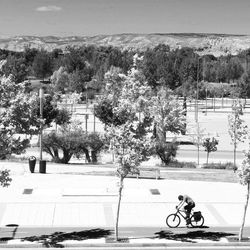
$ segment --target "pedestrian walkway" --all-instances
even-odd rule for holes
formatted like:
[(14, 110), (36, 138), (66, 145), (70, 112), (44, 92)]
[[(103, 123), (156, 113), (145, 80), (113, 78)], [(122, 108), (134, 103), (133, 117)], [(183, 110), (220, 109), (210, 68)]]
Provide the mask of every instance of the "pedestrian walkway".
[[(11, 224), (17, 224), (21, 226), (97, 226), (105, 226), (109, 227), (113, 225), (115, 220), (117, 199), (117, 178), (110, 176), (94, 176), (80, 175), (85, 171), (104, 171), (104, 169), (115, 170), (110, 166), (105, 168), (100, 166), (96, 167), (68, 166), (47, 163), (47, 174), (29, 173), (27, 164), (23, 163), (5, 163), (5, 167), (12, 169), (13, 175), (13, 180), (9, 188), (0, 188), (1, 201), (0, 206), (1, 215), (0, 218), (0, 226)], [(213, 183), (198, 181), (183, 181), (143, 179), (127, 178), (125, 182), (123, 193), (121, 210), (120, 215), (120, 226), (155, 226), (164, 227), (166, 215), (175, 211), (175, 206), (178, 202), (177, 197), (180, 193), (185, 193), (191, 196), (195, 200), (197, 205), (195, 209), (203, 212), (206, 226), (231, 226), (240, 225), (245, 199), (245, 187), (237, 183)], [(250, 213), (249, 210), (246, 219), (246, 225), (250, 225)]]
[[(6, 168), (11, 170), (13, 181), (9, 187), (0, 189), (1, 202), (0, 207), (0, 227), (13, 224), (23, 227), (70, 227), (93, 228), (113, 228), (115, 224), (117, 201), (118, 179), (114, 176), (91, 176), (85, 174), (91, 171), (99, 172), (116, 170), (112, 165), (100, 166), (63, 165), (47, 163), (47, 174), (29, 173), (28, 163), (0, 162), (1, 169)], [(164, 180), (127, 178), (124, 184), (119, 223), (119, 227), (156, 227), (160, 229), (168, 229), (165, 222), (167, 215), (175, 211), (175, 206), (178, 202), (177, 198), (179, 194), (189, 194), (197, 203), (195, 210), (201, 211), (205, 219), (205, 226), (212, 227), (227, 227), (240, 226), (242, 219), (246, 188), (237, 183), (226, 183), (194, 181)], [(250, 210), (248, 210), (245, 226), (250, 226)], [(180, 226), (185, 226), (184, 220)]]

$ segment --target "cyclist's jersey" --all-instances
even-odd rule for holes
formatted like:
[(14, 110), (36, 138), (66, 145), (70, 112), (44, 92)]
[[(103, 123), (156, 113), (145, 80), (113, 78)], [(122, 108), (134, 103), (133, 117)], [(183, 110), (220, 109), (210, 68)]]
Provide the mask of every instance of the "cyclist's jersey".
[(188, 204), (194, 204), (194, 202), (191, 197), (190, 197), (186, 195), (183, 196), (183, 201), (187, 203)]

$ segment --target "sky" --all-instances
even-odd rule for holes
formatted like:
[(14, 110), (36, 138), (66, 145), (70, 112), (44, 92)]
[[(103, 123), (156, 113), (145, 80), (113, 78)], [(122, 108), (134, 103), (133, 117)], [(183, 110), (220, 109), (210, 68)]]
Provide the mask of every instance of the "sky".
[(152, 33), (208, 33), (231, 34), (243, 34), (250, 35), (250, 0), (0, 0), (0, 37), (26, 35), (46, 36), (50, 35), (57, 36), (91, 36), (103, 34), (139, 33), (143, 34)]

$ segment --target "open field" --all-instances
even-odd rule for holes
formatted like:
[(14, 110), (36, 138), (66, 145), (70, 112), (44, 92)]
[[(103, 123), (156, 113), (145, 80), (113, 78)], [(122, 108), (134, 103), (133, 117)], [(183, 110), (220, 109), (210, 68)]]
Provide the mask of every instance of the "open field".
[[(214, 137), (219, 140), (218, 151), (222, 150), (233, 151), (233, 146), (230, 137), (228, 133), (228, 116), (231, 112), (231, 106), (233, 99), (225, 98), (218, 98), (214, 99), (210, 98), (206, 100), (199, 100), (199, 107), (198, 118), (199, 128), (201, 132), (203, 137)], [(67, 107), (71, 112), (72, 110), (73, 118), (74, 119), (82, 121), (83, 125), (86, 130), (90, 132), (95, 131), (100, 132), (104, 132), (104, 126), (98, 119), (93, 117), (93, 105), (91, 104), (87, 106), (87, 108), (85, 104), (62, 104), (61, 106)], [(195, 111), (195, 102), (188, 102), (187, 113), (187, 138), (192, 141), (197, 131), (197, 127)], [(250, 129), (250, 101), (248, 98), (246, 101), (246, 107), (244, 110), (244, 114), (243, 119)], [(239, 151), (246, 150), (248, 147), (248, 140), (244, 143), (239, 143), (237, 149)]]

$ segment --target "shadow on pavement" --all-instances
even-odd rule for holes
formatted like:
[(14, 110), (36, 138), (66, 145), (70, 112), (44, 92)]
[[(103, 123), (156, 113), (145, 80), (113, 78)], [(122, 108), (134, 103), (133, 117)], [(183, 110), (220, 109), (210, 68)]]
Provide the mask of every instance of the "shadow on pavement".
[(78, 241), (90, 239), (96, 239), (106, 237), (112, 234), (112, 230), (108, 230), (98, 228), (94, 229), (75, 232), (56, 232), (52, 234), (49, 235), (33, 236), (23, 238), (20, 240), (33, 242), (35, 241), (41, 243), (45, 247), (52, 247), (63, 248), (64, 246), (60, 243), (66, 240), (76, 240)]
[[(8, 236), (2, 237), (0, 237), (0, 242), (3, 242), (11, 240), (15, 238), (17, 230), (19, 226), (18, 224), (9, 224), (5, 226), (7, 230), (5, 230), (1, 231), (1, 234), (6, 234), (7, 232)], [(12, 235), (9, 235), (10, 234)]]
[(173, 240), (183, 242), (197, 243), (196, 242), (195, 240), (202, 239), (200, 240), (205, 240), (218, 241), (223, 237), (231, 236), (235, 236), (235, 234), (228, 233), (222, 232), (209, 232), (201, 230), (191, 231), (190, 231), (186, 233), (180, 233), (176, 234), (170, 231), (164, 231), (166, 230), (158, 232), (155, 233), (156, 237), (154, 238)]

